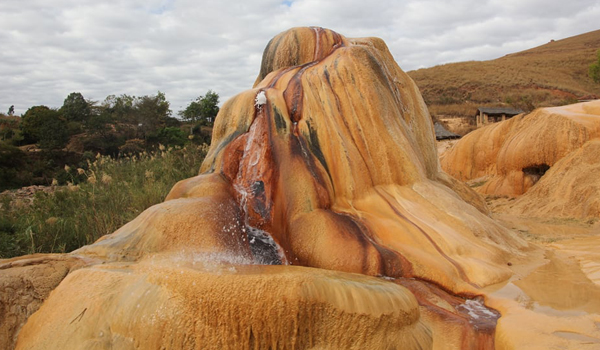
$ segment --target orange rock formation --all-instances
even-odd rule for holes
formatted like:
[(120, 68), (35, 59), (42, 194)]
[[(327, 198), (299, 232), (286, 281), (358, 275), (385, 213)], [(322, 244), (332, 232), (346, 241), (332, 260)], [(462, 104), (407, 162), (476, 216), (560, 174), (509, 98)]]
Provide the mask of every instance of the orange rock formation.
[[(527, 243), (486, 215), (486, 205), (476, 193), (441, 171), (435, 149), (433, 127), (422, 98), (412, 80), (397, 66), (383, 41), (374, 38), (351, 39), (321, 28), (295, 28), (273, 38), (266, 47), (260, 73), (253, 89), (239, 94), (224, 104), (216, 120), (211, 147), (198, 176), (176, 184), (164, 203), (154, 206), (116, 232), (67, 256), (78, 261), (77, 270), (68, 274), (18, 333), (16, 349), (70, 348), (75, 349), (132, 348), (253, 349), (490, 349), (499, 336), (506, 345), (513, 340), (508, 333), (494, 334), (499, 313), (485, 304), (492, 301), (500, 308), (511, 309), (500, 301), (489, 300), (482, 288), (505, 283), (513, 274), (509, 262), (522, 257)], [(20, 260), (0, 263), (0, 269), (11, 270)]]
[[(444, 170), (458, 179), (465, 181), (481, 178), (488, 181), (476, 189), (479, 193), (514, 196), (525, 193), (544, 175), (544, 183), (563, 186), (560, 196), (565, 195), (567, 182), (572, 182), (572, 177), (564, 176), (564, 172), (554, 171), (546, 172), (564, 158), (579, 150), (589, 141), (600, 137), (600, 100), (568, 106), (538, 109), (527, 115), (521, 115), (500, 123), (493, 124), (468, 134), (449, 151), (444, 154), (441, 164)], [(597, 189), (600, 185), (599, 181), (587, 181), (583, 183), (578, 181), (574, 192), (566, 195), (570, 196), (590, 186)], [(583, 210), (587, 214), (598, 216), (600, 211)], [(582, 199), (572, 198), (567, 202), (574, 204)], [(589, 145), (586, 154), (595, 147)], [(547, 201), (538, 196), (538, 200)], [(571, 212), (577, 211), (577, 205)], [(546, 180), (551, 176), (554, 180)], [(557, 184), (562, 181), (562, 185)]]

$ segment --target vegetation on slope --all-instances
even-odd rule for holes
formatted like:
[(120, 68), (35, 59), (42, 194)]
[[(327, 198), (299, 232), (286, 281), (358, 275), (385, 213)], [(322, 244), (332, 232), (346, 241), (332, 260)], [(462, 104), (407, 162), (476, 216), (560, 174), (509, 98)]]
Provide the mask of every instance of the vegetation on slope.
[(85, 168), (87, 160), (93, 159), (96, 154), (109, 155), (116, 158), (123, 155), (155, 150), (159, 144), (182, 147), (186, 144), (192, 142), (197, 144), (210, 143), (212, 129), (211, 125), (218, 111), (219, 95), (209, 90), (205, 96), (201, 96), (184, 110), (178, 113), (183, 120), (172, 117), (169, 103), (163, 93), (159, 92), (155, 95), (138, 97), (126, 95), (110, 95), (100, 104), (94, 101), (86, 100), (81, 93), (72, 93), (67, 96), (62, 107), (58, 109), (40, 105), (31, 107), (21, 116), (14, 116), (14, 105), (9, 110), (8, 115), (0, 114), (0, 191), (34, 185), (49, 185), (55, 178), (62, 186), (69, 180), (62, 170), (66, 165), (75, 168)]
[(61, 176), (69, 179), (67, 186), (53, 186), (54, 191), (49, 193), (42, 191), (36, 193), (32, 205), (7, 193), (0, 195), (0, 258), (5, 258), (34, 253), (57, 253), (68, 252), (95, 241), (102, 236), (112, 232), (131, 220), (148, 207), (163, 201), (171, 188), (177, 181), (197, 175), (200, 164), (206, 154), (208, 147), (190, 144), (183, 148), (178, 147), (166, 149), (162, 146), (155, 152), (116, 158), (99, 155), (92, 160), (87, 160), (87, 166), (80, 168), (64, 167)]
[(488, 61), (474, 61), (449, 64), (408, 72), (420, 89), (433, 116), (452, 115), (468, 116), (474, 114), (478, 106), (505, 105), (529, 111), (537, 107), (562, 105), (577, 102), (578, 98), (587, 95), (600, 95), (600, 85), (596, 84), (588, 74), (589, 67), (596, 59), (596, 52), (600, 47), (600, 30), (560, 40), (553, 41), (541, 46)]

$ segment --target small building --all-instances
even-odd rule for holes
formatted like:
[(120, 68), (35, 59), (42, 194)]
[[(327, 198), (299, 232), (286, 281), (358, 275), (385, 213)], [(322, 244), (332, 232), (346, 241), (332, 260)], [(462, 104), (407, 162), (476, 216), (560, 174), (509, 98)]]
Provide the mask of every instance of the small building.
[(477, 113), (475, 117), (476, 121), (476, 126), (479, 127), (488, 124), (506, 120), (511, 118), (516, 115), (520, 114), (525, 112), (523, 110), (510, 108), (498, 107), (479, 107)]
[(457, 134), (453, 133), (449, 131), (439, 122), (435, 122), (434, 125), (434, 129), (436, 137), (436, 140), (456, 139), (461, 138), (461, 136)]

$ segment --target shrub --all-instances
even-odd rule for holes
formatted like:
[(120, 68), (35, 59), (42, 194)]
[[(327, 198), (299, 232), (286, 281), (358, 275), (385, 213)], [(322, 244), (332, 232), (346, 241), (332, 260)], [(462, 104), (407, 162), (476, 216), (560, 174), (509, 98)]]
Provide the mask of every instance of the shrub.
[(156, 132), (152, 134), (148, 137), (148, 142), (152, 144), (161, 144), (167, 146), (178, 146), (183, 147), (187, 141), (187, 137), (179, 127), (166, 127), (160, 129)]
[(600, 50), (598, 50), (596, 54), (597, 58), (596, 62), (592, 63), (589, 67), (589, 75), (592, 80), (597, 83), (600, 83)]
[(125, 144), (119, 147), (119, 153), (122, 155), (138, 155), (144, 151), (146, 145), (143, 139), (130, 139), (125, 142)]
[(20, 185), (18, 174), (20, 171), (16, 170), (24, 164), (24, 157), (25, 155), (23, 151), (16, 147), (2, 143), (0, 143), (0, 191)]

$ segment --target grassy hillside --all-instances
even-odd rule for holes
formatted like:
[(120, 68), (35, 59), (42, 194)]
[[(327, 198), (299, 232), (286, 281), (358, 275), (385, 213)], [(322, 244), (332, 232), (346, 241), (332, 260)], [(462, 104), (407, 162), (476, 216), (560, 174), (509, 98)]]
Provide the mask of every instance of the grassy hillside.
[(474, 61), (454, 63), (408, 72), (419, 87), (433, 115), (471, 115), (479, 105), (505, 105), (530, 110), (538, 107), (560, 105), (576, 102), (579, 97), (591, 94), (600, 95), (600, 85), (594, 83), (588, 75), (588, 67), (596, 59), (596, 51), (600, 49), (600, 30), (560, 40), (552, 41), (544, 45), (528, 50), (511, 54), (491, 61)]

